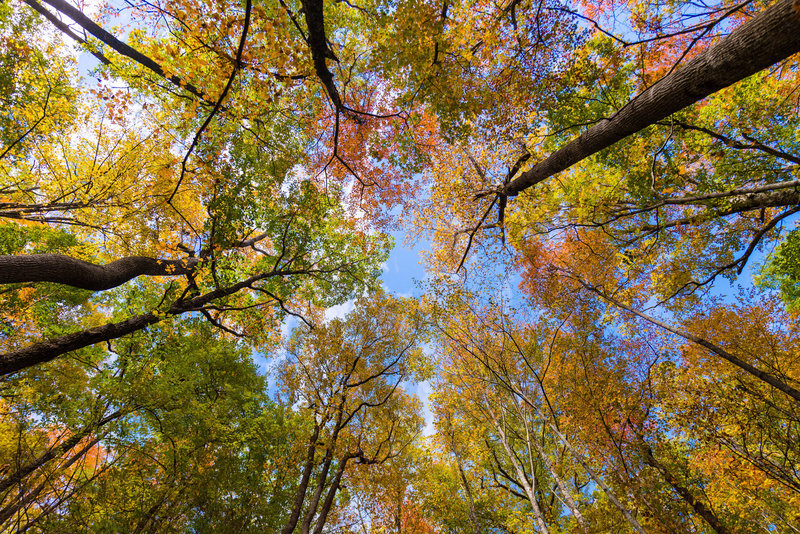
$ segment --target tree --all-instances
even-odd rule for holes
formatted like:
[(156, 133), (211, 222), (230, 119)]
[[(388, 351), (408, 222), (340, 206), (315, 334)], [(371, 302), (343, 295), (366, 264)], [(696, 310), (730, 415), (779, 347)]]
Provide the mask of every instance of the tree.
[(14, 470), (3, 481), (3, 525), (20, 530), (46, 531), (75, 529), (149, 531), (165, 529), (211, 531), (232, 525), (253, 532), (278, 528), (292, 488), (285, 477), (291, 444), (301, 430), (300, 421), (265, 397), (266, 386), (241, 343), (216, 339), (212, 326), (196, 319), (171, 332), (158, 327), (114, 343), (115, 360), (104, 359), (96, 350), (92, 364), (58, 360), (56, 378), (44, 368), (35, 376), (7, 378), (3, 389), (20, 395), (13, 404), (16, 410), (4, 418), (11, 428), (4, 428), (4, 458), (13, 459)]
[[(797, 379), (793, 264), (798, 203), (800, 13), (796, 1), (703, 3), (597, 0), (358, 1), (288, 0), (272, 3), (163, 0), (81, 7), (64, 0), (9, 0), (0, 7), (0, 354), (0, 519), (4, 528), (25, 531), (217, 531), (578, 532), (725, 532), (797, 529)], [(426, 317), (412, 299), (390, 297), (376, 289), (392, 241), (386, 232), (399, 229), (431, 240)], [(434, 436), (423, 441), (419, 401), (405, 391), (423, 377), (433, 380)], [(728, 280), (748, 285), (745, 270), (768, 253), (757, 289), (738, 300), (710, 296)], [(343, 319), (325, 320), (325, 308), (355, 299), (354, 311)], [(431, 365), (421, 348), (434, 346), (438, 360)]]
[(295, 332), (287, 348), (288, 358), (282, 370), (281, 385), (288, 406), (296, 406), (308, 415), (310, 430), (290, 516), (282, 531), (289, 534), (299, 527), (301, 532), (321, 533), (333, 510), (336, 497), (348, 472), (348, 465), (357, 464), (363, 466), (381, 465), (402, 456), (404, 451), (419, 434), (421, 423), (414, 400), (402, 391), (401, 384), (413, 376), (421, 376), (425, 369), (425, 363), (419, 350), (422, 334), (421, 316), (409, 304), (381, 294), (357, 300), (355, 309), (342, 320), (333, 320), (329, 324)]

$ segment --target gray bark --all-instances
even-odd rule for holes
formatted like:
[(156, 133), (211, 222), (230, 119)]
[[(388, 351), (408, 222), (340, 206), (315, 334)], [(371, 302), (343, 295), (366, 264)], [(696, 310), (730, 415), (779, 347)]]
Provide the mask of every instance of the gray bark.
[(631, 513), (616, 497), (610, 487), (607, 486), (593, 469), (588, 464), (583, 457), (571, 444), (555, 425), (550, 420), (540, 413), (547, 424), (553, 432), (561, 441), (573, 457), (582, 467), (586, 472), (604, 492), (609, 499), (620, 511), (633, 529), (640, 534), (648, 534)]
[(532, 509), (539, 531), (543, 534), (549, 534), (549, 530), (545, 521), (543, 513), (536, 498), (535, 490), (536, 476), (532, 471), (530, 481), (510, 445), (504, 428), (505, 422), (500, 420), (487, 405), (492, 424), (499, 435), (501, 443), (510, 461), (520, 483), (531, 505)]
[(31, 255), (0, 255), (0, 284), (34, 282), (50, 282), (59, 283), (82, 289), (97, 291), (111, 289), (141, 275), (158, 276), (171, 276), (188, 274), (194, 269), (199, 261), (196, 257), (182, 260), (168, 260), (137, 256), (126, 257), (112, 262), (106, 265), (98, 265), (60, 254), (35, 254)]
[(700, 100), (772, 65), (800, 51), (800, 0), (780, 0), (736, 29), (729, 35), (665, 77), (634, 98), (610, 118), (604, 119), (509, 183), (501, 192), (511, 197), (586, 158)]
[(714, 207), (709, 200), (698, 200), (684, 201), (680, 199), (662, 201), (661, 206), (685, 205), (695, 205), (706, 204), (709, 209), (695, 215), (674, 220), (657, 225), (644, 225), (639, 228), (643, 231), (648, 232), (683, 225), (701, 223), (736, 214), (769, 208), (796, 206), (800, 203), (800, 192), (794, 189), (779, 190), (754, 193), (750, 193), (729, 199), (725, 199), (725, 203), (718, 207)]

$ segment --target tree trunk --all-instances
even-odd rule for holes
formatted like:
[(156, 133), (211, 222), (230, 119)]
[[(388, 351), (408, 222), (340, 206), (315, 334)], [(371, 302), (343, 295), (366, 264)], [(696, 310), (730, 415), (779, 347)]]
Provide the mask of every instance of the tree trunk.
[(747, 194), (736, 197), (731, 197), (727, 201), (727, 207), (714, 207), (708, 200), (691, 202), (665, 200), (663, 206), (686, 205), (698, 205), (702, 202), (708, 207), (707, 211), (692, 216), (670, 221), (659, 225), (643, 225), (639, 228), (645, 232), (649, 232), (672, 227), (706, 222), (731, 215), (769, 208), (797, 206), (800, 202), (800, 192), (793, 190), (781, 190)]
[(171, 276), (189, 274), (200, 261), (196, 258), (188, 258), (184, 260), (168, 260), (137, 256), (126, 257), (112, 262), (106, 265), (97, 265), (67, 256), (58, 254), (36, 254), (32, 255), (0, 255), (0, 284), (32, 282), (51, 282), (63, 284), (82, 289), (97, 291), (113, 288), (141, 275), (158, 276)]
[(301, 513), (303, 504), (314, 465), (314, 461), (316, 453), (316, 446), (320, 431), (321, 425), (316, 423), (311, 437), (309, 443), (306, 460), (301, 478), (300, 483), (296, 492), (292, 509), (288, 522), (282, 530), (281, 534), (292, 534), (295, 529)]
[(648, 534), (631, 513), (617, 498), (611, 489), (602, 480), (586, 462), (582, 455), (574, 448), (564, 435), (543, 413), (539, 414), (546, 420), (549, 427), (564, 445), (574, 458), (583, 468), (587, 473), (604, 492), (612, 503), (620, 510), (634, 530), (640, 534)]
[(472, 530), (473, 534), (480, 534), (479, 525), (475, 508), (474, 499), (473, 495), (464, 471), (460, 456), (455, 450), (454, 446), (453, 454), (454, 454), (461, 481), (468, 498), (470, 516), (470, 520), (472, 525)]
[(345, 456), (341, 461), (334, 477), (332, 481), (316, 522), (313, 534), (321, 534), (332, 506), (335, 495), (339, 488), (343, 474), (346, 468), (346, 464), (350, 460), (350, 456)]
[(725, 526), (721, 524), (718, 517), (703, 503), (697, 500), (690, 490), (681, 484), (673, 474), (662, 464), (654, 457), (652, 449), (642, 440), (641, 444), (645, 463), (658, 470), (664, 478), (682, 499), (688, 503), (694, 510), (699, 515), (719, 534), (729, 534), (730, 532)]
[(586, 158), (696, 102), (730, 85), (762, 70), (800, 51), (800, 0), (780, 0), (701, 53), (693, 59), (658, 81), (628, 103), (610, 118), (604, 119), (512, 181), (501, 191), (509, 196), (513, 196)]
[(549, 530), (544, 519), (543, 514), (536, 497), (535, 490), (536, 479), (535, 473), (531, 473), (531, 481), (529, 482), (527, 475), (517, 459), (514, 452), (511, 448), (504, 428), (503, 427), (505, 423), (500, 421), (490, 409), (491, 419), (493, 425), (498, 432), (501, 443), (512, 464), (518, 479), (522, 486), (527, 496), (539, 529), (542, 534), (549, 534)]
[(26, 477), (51, 460), (65, 453), (74, 447), (87, 436), (94, 432), (107, 423), (119, 418), (124, 414), (120, 411), (117, 411), (93, 423), (67, 439), (57, 446), (52, 447), (33, 461), (21, 467), (15, 472), (0, 482), (0, 493), (19, 483)]
[(28, 367), (50, 361), (63, 354), (101, 342), (118, 338), (159, 322), (170, 316), (197, 310), (217, 299), (231, 295), (263, 279), (270, 277), (306, 273), (305, 269), (296, 271), (275, 271), (255, 275), (236, 284), (215, 290), (186, 301), (175, 302), (166, 312), (157, 313), (151, 312), (139, 315), (118, 323), (111, 323), (55, 338), (0, 355), (0, 376), (17, 372)]
[(528, 423), (526, 417), (525, 422), (527, 439), (530, 445), (535, 449), (545, 468), (550, 474), (554, 480), (563, 498), (564, 503), (575, 518), (581, 530), (588, 533), (589, 529), (585, 519), (577, 506), (577, 504), (573, 498), (571, 493), (562, 479), (556, 472), (542, 445), (538, 443), (536, 437), (531, 437), (528, 431)]
[[(48, 484), (53, 484), (49, 478), (45, 478), (37, 487), (23, 496), (22, 495), (8, 506), (0, 511), (0, 525), (1, 525), (15, 515), (19, 511), (35, 500), (38, 495), (43, 491)], [(101, 437), (96, 437), (85, 446), (66, 462), (60, 469), (67, 469), (80, 459), (93, 447), (100, 441)]]
[(339, 433), (344, 426), (342, 422), (344, 411), (344, 407), (346, 399), (343, 395), (338, 407), (335, 426), (328, 443), (322, 467), (316, 481), (316, 487), (301, 527), (301, 534), (309, 534), (314, 517), (316, 515), (319, 504), (333, 459), (335, 448)]

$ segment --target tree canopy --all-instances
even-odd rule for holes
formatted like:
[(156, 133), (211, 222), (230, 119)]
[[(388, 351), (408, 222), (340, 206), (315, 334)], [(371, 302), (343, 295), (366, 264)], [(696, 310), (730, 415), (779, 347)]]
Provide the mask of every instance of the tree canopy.
[[(778, 1), (454, 0), (123, 0), (3, 0), (0, 4), (0, 531), (19, 532), (541, 533), (796, 532), (800, 529), (800, 233), (800, 2)], [(393, 293), (387, 263), (398, 235), (424, 249), (425, 278), (412, 296)]]

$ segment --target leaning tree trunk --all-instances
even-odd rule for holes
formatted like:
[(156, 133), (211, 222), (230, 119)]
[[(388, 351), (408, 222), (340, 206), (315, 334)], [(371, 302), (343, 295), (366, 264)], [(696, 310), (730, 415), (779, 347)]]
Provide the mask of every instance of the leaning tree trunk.
[[(0, 525), (6, 522), (18, 512), (25, 508), (34, 501), (45, 488), (49, 485), (53, 486), (54, 482), (45, 476), (45, 479), (35, 488), (26, 494), (20, 496), (0, 511)], [(65, 470), (69, 468), (77, 461), (85, 456), (87, 452), (101, 440), (101, 436), (97, 436), (88, 443), (59, 468)]]
[(255, 275), (245, 280), (227, 287), (214, 290), (189, 300), (176, 302), (165, 312), (151, 312), (138, 315), (117, 323), (110, 323), (51, 339), (0, 355), (0, 377), (32, 366), (50, 361), (63, 354), (98, 343), (111, 340), (141, 330), (172, 316), (199, 309), (217, 299), (231, 295), (265, 278), (299, 273), (304, 271), (274, 271)]
[(656, 459), (650, 446), (640, 437), (642, 450), (644, 458), (644, 462), (659, 471), (664, 478), (680, 497), (692, 507), (695, 512), (699, 515), (711, 526), (713, 530), (719, 534), (730, 534), (730, 532), (720, 521), (716, 514), (694, 495), (687, 487), (683, 486), (680, 482), (666, 466)]
[(602, 120), (575, 139), (511, 181), (501, 192), (506, 195), (513, 196), (586, 158), (696, 102), (714, 93), (764, 69), (800, 51), (800, 0), (780, 0), (701, 53), (693, 59), (658, 81), (628, 103), (610, 118)]
[(321, 534), (326, 522), (332, 506), (335, 496), (341, 485), (341, 480), (346, 468), (346, 466), (351, 457), (346, 455), (341, 461), (335, 474), (317, 518), (313, 534)]
[(59, 444), (52, 447), (44, 453), (34, 460), (23, 466), (21, 466), (13, 473), (0, 482), (0, 494), (13, 486), (18, 484), (32, 473), (53, 459), (60, 456), (73, 448), (77, 445), (85, 438), (106, 424), (119, 418), (124, 415), (122, 411), (117, 411), (87, 426)]
[(302, 473), (299, 485), (295, 493), (294, 501), (288, 522), (282, 530), (282, 534), (291, 534), (295, 531), (301, 512), (314, 466), (318, 440), (321, 428), (320, 423), (315, 422), (313, 433), (309, 440), (307, 452), (307, 456)]
[[(78, 24), (86, 33), (90, 34), (119, 54), (131, 59), (158, 75), (168, 80), (178, 87), (186, 90), (199, 97), (207, 103), (214, 104), (208, 101), (206, 95), (200, 90), (174, 74), (168, 73), (156, 62), (147, 56), (118, 39), (90, 19), (78, 9), (65, 0), (43, 0), (49, 5)], [(47, 11), (34, 0), (22, 0), (39, 13)], [(55, 25), (59, 30), (64, 31), (65, 25)], [(52, 14), (46, 18), (51, 20), (55, 18)], [(73, 35), (67, 34), (74, 38)]]
[(59, 283), (82, 289), (97, 291), (111, 289), (139, 276), (170, 276), (188, 274), (194, 269), (199, 261), (196, 257), (183, 260), (168, 260), (137, 256), (126, 257), (104, 265), (98, 265), (60, 254), (35, 254), (31, 255), (0, 255), (0, 284), (32, 282), (50, 282)]

